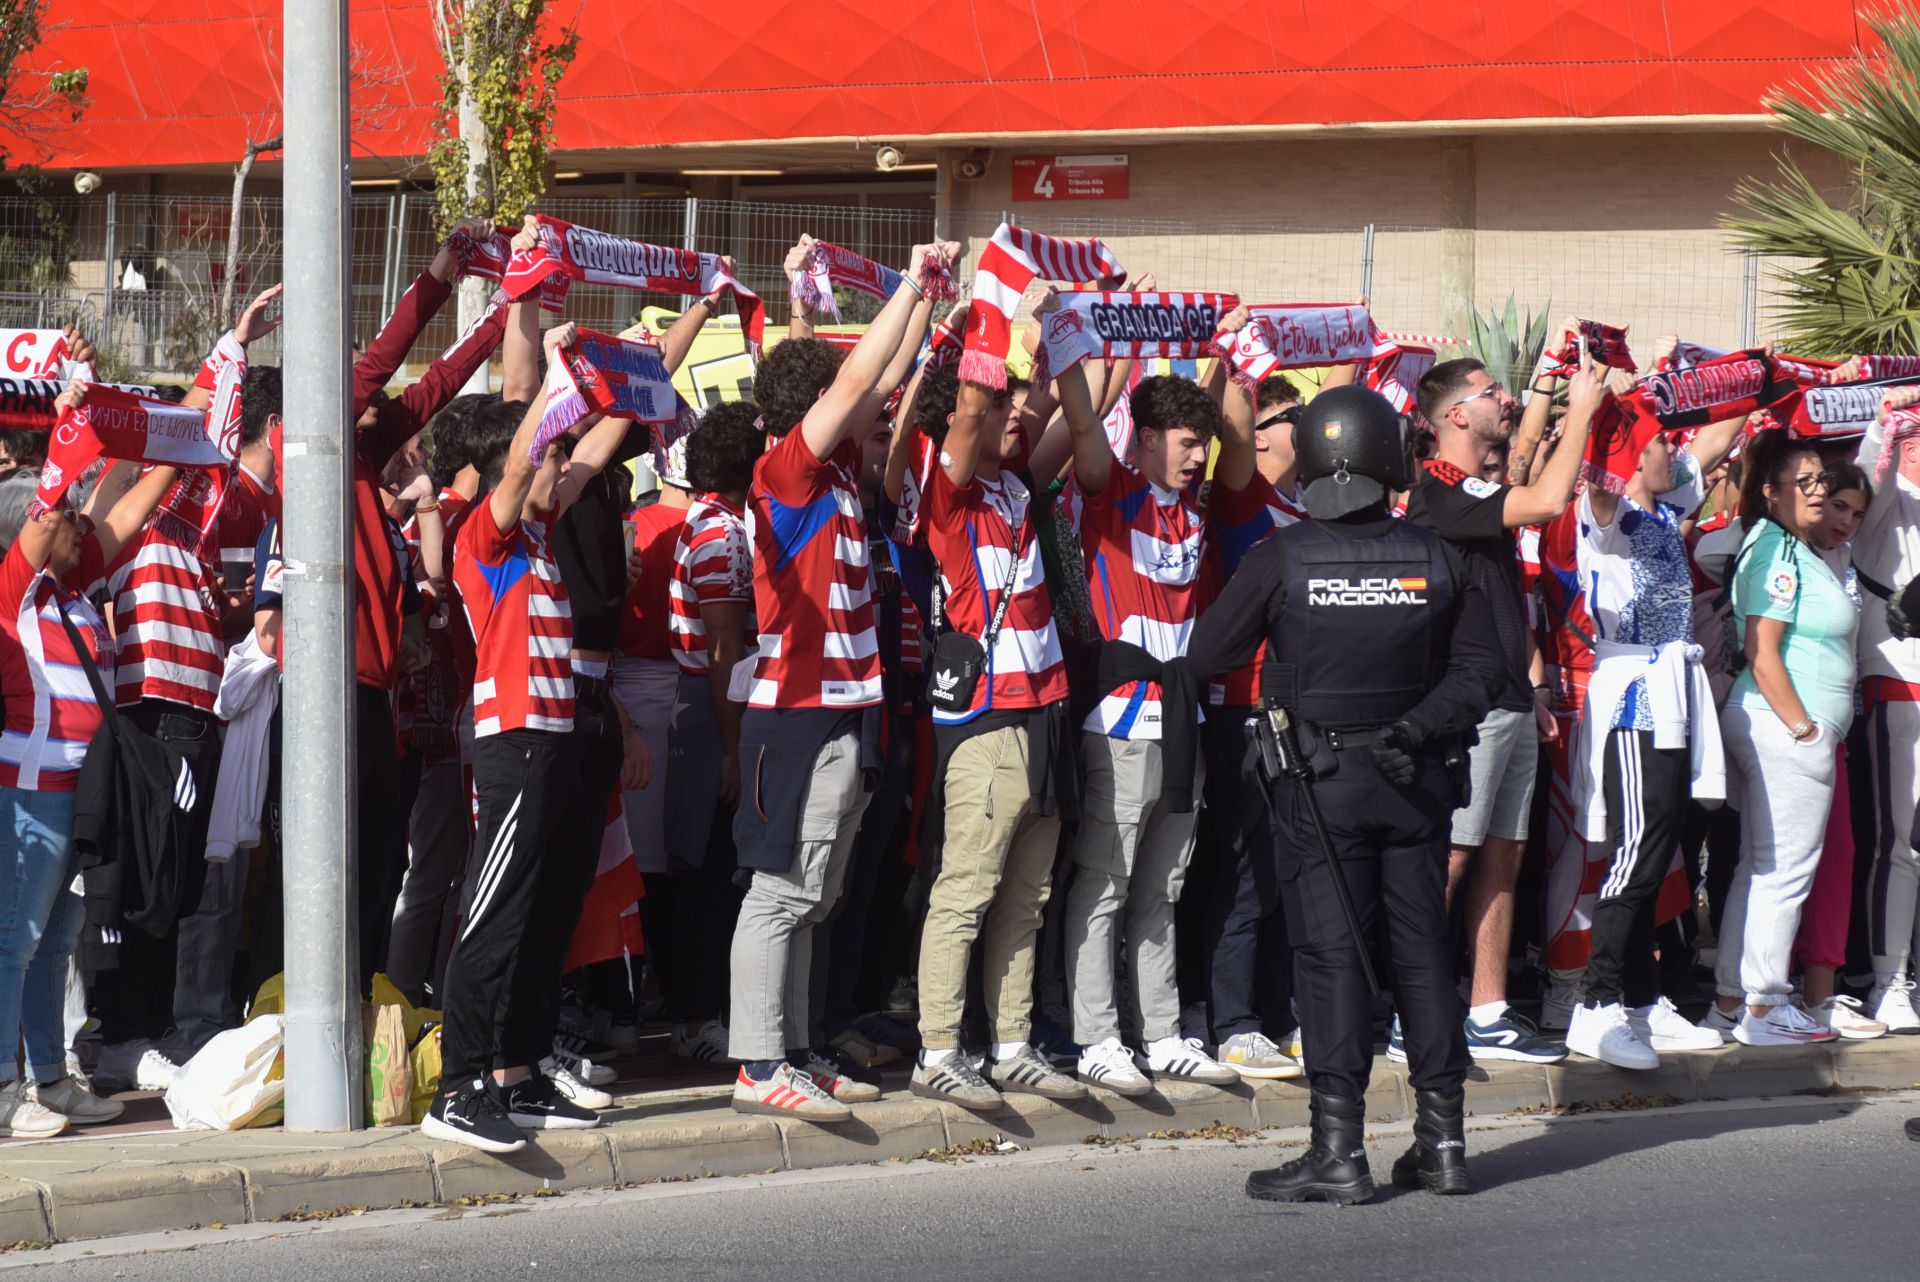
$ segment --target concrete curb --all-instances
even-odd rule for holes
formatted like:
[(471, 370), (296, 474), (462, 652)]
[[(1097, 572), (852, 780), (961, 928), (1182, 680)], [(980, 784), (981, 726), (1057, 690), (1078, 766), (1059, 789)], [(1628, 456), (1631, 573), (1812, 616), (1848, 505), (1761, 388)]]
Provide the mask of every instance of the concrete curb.
[[(930, 1151), (977, 1149), (977, 1141), (1056, 1145), (1230, 1125), (1248, 1130), (1302, 1126), (1308, 1122), (1306, 1085), (1293, 1081), (1246, 1083), (1223, 1089), (1179, 1082), (1134, 1100), (1096, 1090), (1088, 1101), (1070, 1104), (1013, 1096), (1006, 1111), (989, 1117), (913, 1097), (896, 1088), (836, 1131), (791, 1121), (739, 1116), (726, 1107), (727, 1089), (622, 1099), (601, 1130), (534, 1135), (527, 1149), (505, 1160), (424, 1140), (411, 1127), (312, 1137), (273, 1131), (167, 1133), (0, 1147), (0, 1246), (329, 1216), (363, 1210), (539, 1195), (554, 1191), (912, 1159)], [(1662, 1097), (1678, 1102), (1900, 1089), (1920, 1087), (1920, 1038), (1670, 1055), (1655, 1073), (1630, 1073), (1584, 1059), (1553, 1066), (1503, 1065), (1475, 1069), (1468, 1086), (1468, 1112), (1479, 1117)], [(1403, 1066), (1380, 1060), (1367, 1098), (1370, 1122), (1409, 1118), (1411, 1095)]]

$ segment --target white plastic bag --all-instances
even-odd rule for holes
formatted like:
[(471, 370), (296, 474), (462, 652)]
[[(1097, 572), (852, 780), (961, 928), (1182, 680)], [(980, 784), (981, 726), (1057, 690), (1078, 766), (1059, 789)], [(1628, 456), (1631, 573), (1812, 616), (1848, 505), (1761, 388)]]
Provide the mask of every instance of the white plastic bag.
[(284, 1016), (275, 1014), (258, 1017), (241, 1027), (218, 1034), (176, 1072), (164, 1098), (176, 1128), (228, 1130), (276, 1124), (282, 1120), (285, 1088), (283, 1058)]

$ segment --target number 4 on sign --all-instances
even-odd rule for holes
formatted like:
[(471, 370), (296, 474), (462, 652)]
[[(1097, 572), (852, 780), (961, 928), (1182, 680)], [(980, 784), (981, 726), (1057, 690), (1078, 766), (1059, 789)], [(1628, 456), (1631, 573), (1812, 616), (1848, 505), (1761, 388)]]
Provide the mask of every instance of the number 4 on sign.
[(1037, 196), (1047, 199), (1053, 198), (1056, 189), (1049, 179), (1051, 164), (1043, 163), (1034, 182), (1034, 191)]

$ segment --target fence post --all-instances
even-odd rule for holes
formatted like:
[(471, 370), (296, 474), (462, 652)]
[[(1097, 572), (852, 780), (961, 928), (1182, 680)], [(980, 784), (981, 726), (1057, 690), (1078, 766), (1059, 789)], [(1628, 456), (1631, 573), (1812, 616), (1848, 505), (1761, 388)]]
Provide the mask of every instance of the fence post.
[(356, 734), (353, 637), (352, 463), (348, 363), (351, 316), (347, 0), (284, 0), (285, 49), (283, 64), (285, 116), (285, 319), (284, 633), (288, 661), (283, 694), (288, 757), (301, 763), (284, 778), (284, 883), (286, 1127), (289, 1131), (340, 1131), (362, 1125), (362, 1044), (356, 934)]
[(101, 330), (98, 344), (103, 347), (111, 346), (118, 351), (113, 332), (113, 322), (115, 291), (117, 284), (116, 193), (108, 192), (105, 199), (106, 220), (104, 242), (105, 264)]
[(685, 199), (683, 231), (683, 249), (692, 250), (697, 249), (698, 215), (699, 199), (690, 195)]
[(1759, 260), (1756, 254), (1747, 253), (1743, 260), (1742, 323), (1741, 344), (1743, 348), (1750, 348), (1759, 344)]
[(1375, 224), (1369, 223), (1363, 227), (1363, 255), (1360, 290), (1360, 296), (1370, 299), (1372, 294), (1375, 246)]
[(383, 305), (388, 303), (391, 293), (395, 268), (395, 257), (393, 247), (394, 230), (396, 223), (398, 194), (390, 194), (383, 240), (383, 271), (382, 286), (380, 295)]
[(406, 280), (404, 272), (404, 258), (409, 209), (409, 194), (403, 191), (398, 196), (397, 222), (393, 243), (391, 279), (392, 283), (390, 295), (383, 299), (384, 315), (390, 315), (395, 311)]

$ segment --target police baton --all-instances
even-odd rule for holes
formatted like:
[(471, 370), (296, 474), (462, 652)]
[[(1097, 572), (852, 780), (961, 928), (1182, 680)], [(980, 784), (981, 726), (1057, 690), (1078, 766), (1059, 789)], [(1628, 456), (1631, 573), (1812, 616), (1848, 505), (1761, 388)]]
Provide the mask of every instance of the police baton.
[(1274, 735), (1280, 774), (1297, 782), (1331, 878), (1333, 892), (1354, 942), (1369, 994), (1377, 999), (1381, 990), (1371, 962), (1369, 942), (1363, 932), (1322, 815), (1313, 786), (1311, 767), (1302, 756), (1289, 715), (1285, 709), (1269, 705), (1265, 710)]

